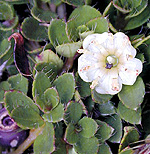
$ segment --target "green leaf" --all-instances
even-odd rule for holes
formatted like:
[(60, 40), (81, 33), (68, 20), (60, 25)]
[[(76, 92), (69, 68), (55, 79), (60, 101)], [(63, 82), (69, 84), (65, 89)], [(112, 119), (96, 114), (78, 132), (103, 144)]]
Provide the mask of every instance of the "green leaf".
[(91, 20), (86, 24), (89, 29), (94, 31), (95, 33), (99, 33), (108, 32), (109, 28), (108, 26), (108, 22), (106, 18), (102, 17), (99, 17)]
[(20, 106), (12, 110), (11, 117), (14, 119), (18, 126), (24, 129), (35, 129), (42, 126), (44, 123), (43, 119), (41, 117), (38, 112), (34, 110), (34, 109), (27, 105), (28, 106)]
[(52, 20), (48, 29), (48, 35), (50, 40), (53, 45), (53, 46), (57, 46), (65, 43), (69, 43), (70, 41), (67, 35), (66, 28), (66, 23), (60, 19), (55, 19), (53, 20)]
[(82, 129), (80, 133), (78, 133), (84, 137), (89, 138), (93, 136), (94, 136), (95, 132), (96, 133), (98, 126), (96, 122), (92, 119), (90, 118), (85, 117), (81, 119), (78, 123), (78, 124), (81, 128)]
[(75, 0), (63, 0), (61, 1), (70, 5), (77, 6), (85, 5), (84, 4), (85, 0), (79, 0), (81, 1)]
[(140, 14), (148, 5), (148, 0), (142, 0), (141, 4), (137, 7), (136, 8), (132, 8), (134, 9), (124, 18), (127, 19), (128, 19), (136, 16)]
[(11, 47), (11, 42), (8, 41), (8, 39), (2, 39), (4, 40), (0, 41), (0, 50), (1, 48), (0, 53), (0, 58), (1, 58), (8, 53), (8, 52)]
[(13, 90), (15, 91), (9, 91), (5, 93), (5, 97), (4, 102), (5, 100), (5, 105), (10, 115), (11, 115), (11, 113), (13, 110), (14, 109), (21, 106), (25, 108), (26, 107), (28, 107), (34, 110), (35, 110), (35, 112), (39, 113), (39, 109), (38, 108), (32, 100), (32, 99), (25, 95), (24, 93), (20, 92)]
[(142, 0), (131, 0), (133, 1), (129, 0), (123, 0), (119, 1), (117, 0), (113, 0), (114, 6), (120, 11), (124, 13), (128, 13), (128, 12), (132, 11), (132, 9), (137, 7), (141, 4)]
[(75, 81), (74, 77), (72, 73), (66, 73), (60, 76), (53, 82), (53, 86), (55, 86), (58, 92), (61, 102), (62, 103), (68, 103), (69, 101), (70, 100), (71, 100), (74, 94), (75, 88)]
[(111, 115), (116, 113), (115, 107), (111, 101), (109, 101), (103, 104), (99, 104), (98, 109), (99, 107), (100, 114), (103, 116)]
[(34, 18), (40, 22), (49, 22), (53, 19), (57, 17), (57, 14), (53, 12), (49, 11), (51, 10), (46, 10), (39, 8), (35, 6), (31, 9), (31, 13)]
[(112, 154), (110, 147), (109, 148), (108, 144), (104, 143), (99, 145), (99, 149), (98, 154)]
[(113, 96), (114, 95), (104, 94), (100, 94), (98, 93), (94, 90), (92, 90), (91, 94), (92, 92), (92, 98), (96, 103), (101, 104), (107, 103)]
[(43, 63), (41, 62), (51, 63), (55, 65), (55, 68), (56, 66), (58, 70), (62, 68), (63, 64), (63, 62), (59, 57), (59, 56), (55, 54), (52, 50), (46, 50), (42, 51), (37, 57), (36, 55), (35, 61), (36, 59), (37, 63)]
[(56, 46), (56, 52), (60, 55), (66, 57), (70, 58), (68, 57), (74, 57), (75, 54), (78, 49), (81, 48), (82, 42), (75, 42), (71, 43), (68, 43)]
[(34, 151), (34, 154), (48, 154), (54, 151), (55, 150), (54, 141), (55, 143), (54, 132), (53, 124), (51, 123), (46, 122), (41, 135), (37, 136), (36, 141), (35, 139), (33, 147)]
[(4, 99), (4, 95), (5, 91), (11, 90), (10, 89), (10, 83), (9, 85), (8, 81), (4, 81), (0, 82), (0, 102), (1, 102), (5, 101), (2, 99)]
[(2, 2), (1, 0), (0, 5), (0, 20), (6, 20), (13, 19), (14, 15), (14, 11), (13, 6), (5, 2)]
[(81, 137), (79, 141), (78, 139), (78, 141), (74, 146), (75, 151), (80, 154), (96, 154), (98, 150), (98, 144), (99, 146), (98, 139), (95, 137), (87, 138)]
[(143, 101), (143, 100), (145, 93), (145, 87), (143, 81), (141, 77), (138, 77), (136, 81), (132, 86), (124, 85), (121, 91), (118, 95), (123, 104), (128, 108), (133, 109), (131, 110), (136, 110), (140, 105)]
[(84, 6), (76, 8), (71, 14), (69, 17), (69, 21), (67, 23), (67, 31), (69, 35), (70, 39), (76, 41), (79, 36), (77, 32), (78, 25), (79, 26), (84, 25), (92, 19), (103, 16), (101, 14), (101, 13), (94, 8), (90, 6), (86, 5), (84, 5)]
[(30, 98), (23, 93), (16, 91), (10, 91), (5, 93), (5, 106), (7, 109), (10, 115), (20, 127), (24, 129), (28, 129), (37, 128), (43, 125), (44, 123), (43, 119), (41, 118), (39, 114), (39, 110), (38, 108)]
[(121, 143), (119, 147), (119, 152), (120, 152), (124, 149), (130, 145), (128, 144), (135, 142), (139, 140), (139, 134), (136, 128), (135, 127), (127, 126), (128, 127), (124, 127), (124, 135), (121, 141)]
[(28, 82), (27, 78), (26, 78), (20, 74), (19, 74), (9, 77), (8, 81), (11, 86), (11, 89), (14, 90), (21, 91), (25, 94), (27, 94), (28, 88)]
[(95, 136), (98, 138), (100, 143), (102, 143), (109, 139), (113, 134), (114, 129), (106, 123), (99, 120), (96, 120), (96, 121), (98, 125), (98, 130)]
[[(48, 36), (47, 31), (48, 33), (47, 27), (39, 23), (38, 21), (31, 17), (30, 18), (28, 17), (27, 19), (26, 17), (22, 23), (21, 27), (22, 29), (22, 33), (25, 38), (33, 41), (43, 41), (48, 39)], [(33, 29), (34, 27), (34, 31)]]
[(76, 124), (78, 122), (82, 115), (83, 109), (82, 105), (79, 103), (71, 101), (71, 103), (70, 101), (67, 105), (67, 107), (64, 114), (64, 119), (67, 124), (71, 123)]
[(44, 93), (44, 100), (46, 108), (48, 111), (53, 110), (59, 103), (59, 98), (57, 90), (54, 88), (51, 88), (47, 89)]
[(149, 12), (150, 8), (150, 4), (148, 4), (148, 6), (144, 9), (145, 10), (141, 12), (143, 13), (141, 13), (137, 16), (134, 17), (127, 21), (128, 22), (125, 28), (123, 29), (125, 30), (129, 30), (134, 29), (142, 25), (146, 22), (147, 22), (147, 21), (150, 17), (150, 10)]
[(64, 110), (63, 104), (60, 103), (56, 106), (58, 107), (56, 107), (48, 113), (45, 113), (43, 116), (43, 117), (46, 121), (55, 123), (60, 121), (63, 120)]
[(86, 97), (91, 95), (91, 93), (90, 84), (88, 82), (84, 82), (77, 73), (76, 82), (78, 89), (79, 92), (81, 97)]
[(120, 101), (118, 105), (118, 110), (117, 111), (121, 118), (128, 122), (132, 124), (141, 124), (141, 108), (140, 106), (137, 110), (133, 110), (129, 108), (128, 108), (124, 105), (122, 105), (124, 104)]
[(77, 130), (76, 132), (76, 127), (71, 123), (67, 126), (64, 139), (67, 143), (72, 144), (74, 144), (80, 139)]
[(34, 68), (33, 73), (34, 76), (37, 72), (44, 72), (47, 77), (48, 77), (50, 82), (53, 82), (55, 80), (58, 73), (58, 69), (59, 70), (57, 66), (51, 62), (46, 63), (48, 62), (43, 62), (41, 63), (37, 63)]
[(115, 115), (112, 115), (106, 118), (105, 119), (104, 121), (113, 128), (114, 128), (113, 136), (109, 138), (109, 141), (115, 143), (120, 143), (120, 142), (122, 135), (122, 124), (121, 119), (117, 114), (113, 114)]
[(40, 106), (41, 110), (46, 111), (47, 105), (47, 104), (44, 100), (44, 94), (45, 90), (51, 87), (51, 85), (49, 79), (46, 74), (42, 72), (38, 72), (35, 77), (33, 83), (32, 92), (34, 99), (37, 105), (38, 104)]

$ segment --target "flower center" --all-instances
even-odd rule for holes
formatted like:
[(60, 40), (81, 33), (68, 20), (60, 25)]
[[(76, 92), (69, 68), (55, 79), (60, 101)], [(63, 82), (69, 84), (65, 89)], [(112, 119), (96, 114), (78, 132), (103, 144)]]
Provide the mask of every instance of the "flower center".
[(112, 67), (116, 67), (118, 63), (119, 60), (118, 59), (115, 55), (108, 55), (106, 58), (106, 69), (111, 69)]

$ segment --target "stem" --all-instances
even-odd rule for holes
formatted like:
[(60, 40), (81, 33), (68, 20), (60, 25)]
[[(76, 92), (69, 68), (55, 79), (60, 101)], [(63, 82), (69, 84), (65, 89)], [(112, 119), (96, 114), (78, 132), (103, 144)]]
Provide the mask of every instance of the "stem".
[(28, 148), (33, 144), (37, 136), (38, 136), (42, 133), (43, 127), (46, 125), (43, 125), (43, 126), (36, 129), (31, 129), (28, 137), (19, 147), (17, 147), (19, 148), (14, 151), (8, 154), (21, 154)]

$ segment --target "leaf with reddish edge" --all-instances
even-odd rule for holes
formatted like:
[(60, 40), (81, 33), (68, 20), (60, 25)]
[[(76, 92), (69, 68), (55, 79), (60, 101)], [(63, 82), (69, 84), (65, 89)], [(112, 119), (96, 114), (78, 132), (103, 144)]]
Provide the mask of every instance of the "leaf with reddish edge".
[(25, 50), (24, 49), (24, 41), (22, 35), (18, 33), (15, 33), (11, 35), (8, 39), (9, 42), (12, 39), (10, 38), (14, 38), (15, 42), (14, 49), (14, 60), (16, 67), (20, 73), (24, 75), (25, 76), (30, 76), (30, 72), (28, 60), (27, 54)]

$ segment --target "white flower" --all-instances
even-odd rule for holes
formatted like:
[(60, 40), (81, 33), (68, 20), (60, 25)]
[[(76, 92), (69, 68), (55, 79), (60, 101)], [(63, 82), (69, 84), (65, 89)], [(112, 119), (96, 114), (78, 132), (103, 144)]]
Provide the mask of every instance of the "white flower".
[(78, 72), (81, 78), (86, 82), (92, 82), (91, 86), (91, 89), (95, 89), (98, 93), (103, 94), (109, 94), (113, 95), (116, 94), (121, 91), (122, 87), (122, 84), (127, 85), (133, 85), (136, 80), (137, 76), (142, 72), (142, 63), (139, 59), (135, 58), (136, 53), (136, 49), (132, 46), (128, 36), (121, 32), (119, 32), (114, 35), (111, 33), (104, 32), (106, 33), (100, 34), (95, 34), (89, 35), (84, 39), (83, 44), (83, 49), (79, 49), (77, 53), (84, 53), (79, 57), (78, 62)]

